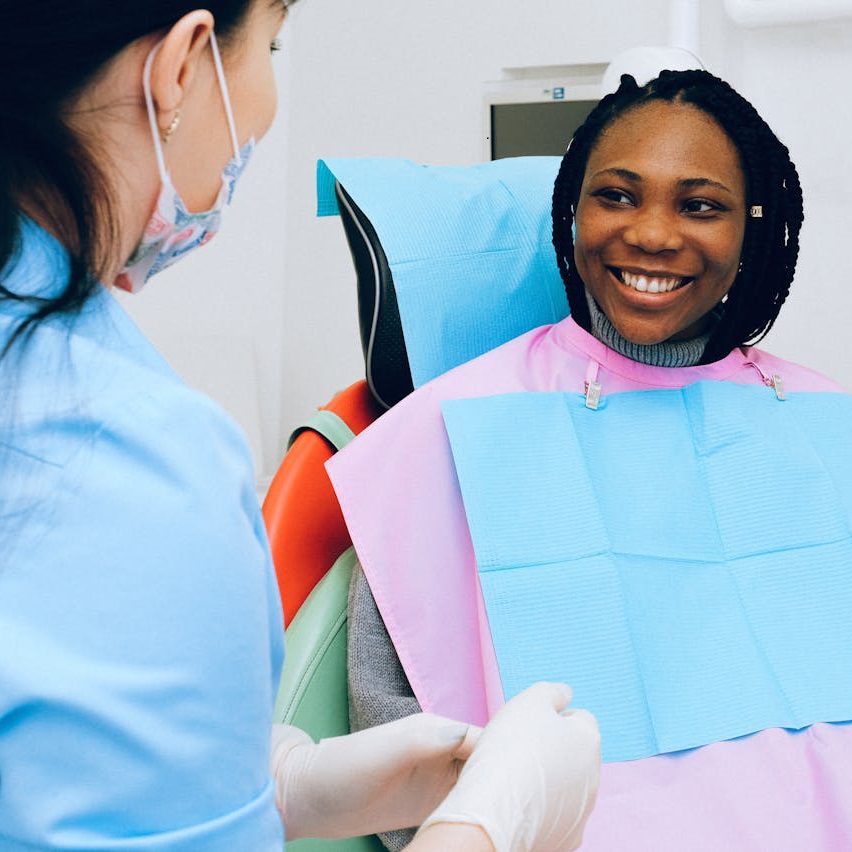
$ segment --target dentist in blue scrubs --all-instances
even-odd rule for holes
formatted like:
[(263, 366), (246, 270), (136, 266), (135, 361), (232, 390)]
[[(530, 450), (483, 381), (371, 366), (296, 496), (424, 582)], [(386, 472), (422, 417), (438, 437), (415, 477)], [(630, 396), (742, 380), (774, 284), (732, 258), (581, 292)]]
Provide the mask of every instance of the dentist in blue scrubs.
[(483, 732), (423, 713), (364, 733), (314, 743), (297, 729), (272, 724), (272, 709), (283, 658), (282, 617), (245, 440), (220, 408), (181, 382), (113, 299), (113, 287), (137, 292), (154, 274), (213, 237), (252, 151), (273, 120), (276, 99), (270, 55), (287, 10), (281, 0), (215, 0), (202, 9), (181, 0), (0, 0), (0, 587), (0, 850), (280, 850), (285, 836), (348, 836), (423, 824), (411, 849), (569, 849), (578, 845), (598, 784), (598, 733), (590, 715), (568, 709), (568, 687), (541, 683), (509, 703)]

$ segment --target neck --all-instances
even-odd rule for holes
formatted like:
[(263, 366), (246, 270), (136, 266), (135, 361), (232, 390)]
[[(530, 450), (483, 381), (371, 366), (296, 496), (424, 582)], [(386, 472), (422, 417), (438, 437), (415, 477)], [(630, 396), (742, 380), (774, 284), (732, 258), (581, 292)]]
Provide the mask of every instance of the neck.
[(590, 333), (612, 350), (636, 362), (657, 367), (689, 367), (697, 365), (701, 359), (710, 336), (710, 332), (686, 340), (666, 341), (649, 345), (637, 344), (624, 338), (613, 325), (591, 296), (586, 291), (586, 299), (589, 307), (590, 319)]

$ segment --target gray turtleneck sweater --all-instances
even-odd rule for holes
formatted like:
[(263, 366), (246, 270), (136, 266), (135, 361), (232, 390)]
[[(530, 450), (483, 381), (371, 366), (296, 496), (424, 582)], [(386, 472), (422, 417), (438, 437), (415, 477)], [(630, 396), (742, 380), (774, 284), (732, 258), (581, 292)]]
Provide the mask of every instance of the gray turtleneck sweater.
[[(356, 731), (382, 724), (421, 711), (420, 707), (413, 693), (383, 622), (360, 564), (356, 563), (351, 579), (348, 602), (348, 640), (347, 663), (351, 730)], [(618, 353), (635, 361), (653, 366), (686, 367), (699, 363), (709, 338), (709, 333), (684, 341), (667, 341), (653, 345), (639, 345), (623, 338), (591, 297), (587, 295), (593, 336)], [(380, 834), (381, 841), (392, 852), (403, 849), (413, 838), (414, 828)]]
[(710, 332), (689, 339), (676, 341), (666, 341), (651, 345), (636, 344), (623, 337), (616, 329), (591, 296), (586, 292), (586, 298), (590, 314), (591, 334), (611, 349), (634, 361), (651, 366), (664, 367), (691, 367), (699, 363), (710, 337)]

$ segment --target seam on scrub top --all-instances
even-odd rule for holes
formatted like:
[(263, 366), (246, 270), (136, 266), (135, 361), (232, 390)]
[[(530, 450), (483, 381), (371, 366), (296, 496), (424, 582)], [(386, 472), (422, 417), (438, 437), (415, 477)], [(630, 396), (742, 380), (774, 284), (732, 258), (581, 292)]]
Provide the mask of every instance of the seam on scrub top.
[(53, 461), (44, 457), (28, 451), (14, 445), (0, 441), (0, 449), (7, 450), (30, 460), (42, 463), (55, 468), (60, 469), (65, 468), (65, 463)]

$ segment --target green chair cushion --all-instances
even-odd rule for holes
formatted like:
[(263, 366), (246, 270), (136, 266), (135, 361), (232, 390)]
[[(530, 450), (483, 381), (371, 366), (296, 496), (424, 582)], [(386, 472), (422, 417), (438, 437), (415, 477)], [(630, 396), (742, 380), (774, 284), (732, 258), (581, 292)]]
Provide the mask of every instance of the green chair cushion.
[[(349, 583), (353, 566), (357, 558), (353, 548), (349, 548), (338, 559), (301, 606), (286, 632), (286, 657), (274, 713), (274, 721), (298, 726), (316, 740), (349, 733), (347, 674), (346, 618)], [(305, 839), (287, 843), (287, 852), (382, 852), (384, 847), (376, 836), (336, 840)]]

